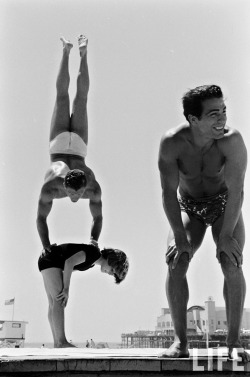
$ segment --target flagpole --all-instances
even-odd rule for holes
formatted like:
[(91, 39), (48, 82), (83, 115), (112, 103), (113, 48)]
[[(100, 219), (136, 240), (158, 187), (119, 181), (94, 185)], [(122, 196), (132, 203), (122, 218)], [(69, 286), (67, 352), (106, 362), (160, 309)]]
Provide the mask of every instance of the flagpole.
[(14, 298), (13, 306), (12, 315), (12, 322), (14, 319), (14, 310), (15, 300), (15, 296)]

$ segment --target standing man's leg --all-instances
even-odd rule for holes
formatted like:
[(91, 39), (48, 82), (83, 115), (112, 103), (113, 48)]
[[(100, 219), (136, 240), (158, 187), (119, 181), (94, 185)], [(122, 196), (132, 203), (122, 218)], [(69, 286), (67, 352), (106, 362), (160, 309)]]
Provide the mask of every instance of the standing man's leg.
[(42, 271), (42, 274), (46, 291), (49, 301), (49, 321), (51, 328), (54, 340), (54, 348), (76, 347), (68, 342), (65, 335), (65, 323), (64, 312), (65, 308), (61, 304), (61, 302), (56, 300), (57, 295), (62, 292), (63, 286), (63, 273), (61, 269), (57, 268), (49, 268)]
[[(188, 254), (183, 252), (174, 270), (172, 267), (173, 259), (169, 262), (168, 271), (166, 282), (166, 293), (168, 301), (175, 332), (175, 338), (174, 342), (168, 350), (167, 350), (160, 356), (165, 357), (172, 357), (183, 358), (189, 356), (187, 336), (187, 307), (189, 296), (188, 284), (186, 276), (189, 265)], [(200, 247), (206, 231), (206, 226), (200, 221), (194, 217), (188, 215), (184, 212), (182, 212), (182, 219), (184, 227), (186, 231), (188, 240), (193, 247), (194, 252)], [(168, 245), (172, 244), (174, 241), (174, 236), (172, 230), (170, 230)]]
[(87, 100), (89, 88), (89, 77), (87, 59), (87, 47), (88, 41), (86, 37), (81, 35), (78, 37), (78, 41), (80, 56), (80, 66), (78, 75), (77, 80), (77, 90), (75, 98), (73, 104), (71, 120), (71, 127), (70, 131), (78, 134), (83, 140), (87, 146), (88, 140), (88, 129), (87, 106)]
[[(221, 266), (224, 276), (224, 287), (223, 291), (225, 302), (228, 328), (227, 345), (229, 349), (229, 357), (231, 357), (234, 348), (241, 348), (240, 335), (240, 330), (244, 306), (246, 287), (245, 279), (243, 274), (242, 267), (238, 267), (233, 264), (225, 253), (222, 252), (220, 257), (221, 261)], [(235, 238), (242, 251), (245, 243), (245, 232), (243, 219), (241, 215), (235, 228), (233, 237)], [(212, 233), (215, 242), (217, 245), (223, 222), (223, 215), (212, 225)], [(238, 353), (243, 359), (247, 358), (250, 360), (248, 353)]]
[(56, 101), (53, 113), (51, 122), (50, 137), (50, 141), (52, 140), (59, 134), (66, 131), (70, 131), (70, 104), (68, 90), (70, 81), (69, 70), (69, 57), (70, 51), (73, 46), (71, 43), (62, 37), (61, 36), (61, 40), (63, 44), (63, 54), (57, 78), (56, 85), (57, 94), (56, 95)]

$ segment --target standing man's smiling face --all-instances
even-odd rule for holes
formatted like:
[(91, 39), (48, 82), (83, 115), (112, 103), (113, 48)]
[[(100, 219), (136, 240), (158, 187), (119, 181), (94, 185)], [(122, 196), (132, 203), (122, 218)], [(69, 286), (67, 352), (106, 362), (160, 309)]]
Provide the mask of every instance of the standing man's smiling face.
[(227, 118), (226, 111), (226, 107), (223, 98), (212, 98), (206, 100), (202, 102), (203, 110), (201, 116), (199, 119), (195, 117), (195, 123), (199, 128), (202, 135), (215, 139), (221, 139), (224, 135), (224, 129), (226, 125)]

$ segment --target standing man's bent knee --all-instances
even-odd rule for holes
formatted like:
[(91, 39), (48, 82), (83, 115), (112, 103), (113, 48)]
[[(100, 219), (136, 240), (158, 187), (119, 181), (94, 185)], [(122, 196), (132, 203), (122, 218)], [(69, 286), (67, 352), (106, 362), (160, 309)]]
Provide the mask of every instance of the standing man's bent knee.
[[(166, 262), (168, 265), (169, 272), (172, 276), (173, 273), (178, 274), (180, 274), (183, 278), (186, 274), (189, 266), (190, 260), (189, 253), (187, 252), (182, 252), (179, 256), (177, 252), (176, 246), (172, 244), (172, 245), (168, 247), (168, 250), (166, 254)], [(175, 252), (172, 250), (176, 249), (176, 251)]]
[(219, 262), (225, 265), (230, 261), (231, 264), (237, 267), (241, 267), (243, 262), (243, 251), (245, 240), (245, 232), (243, 219), (241, 214), (240, 217), (236, 225), (232, 236), (225, 234), (226, 235), (221, 234), (221, 229), (223, 218), (220, 218), (218, 222), (213, 225), (212, 232), (214, 240), (216, 244), (217, 250), (216, 256)]
[(242, 272), (242, 262), (243, 258), (241, 254), (240, 261), (235, 258), (235, 262), (233, 264), (232, 261), (225, 252), (221, 252), (220, 255), (220, 261), (221, 267), (225, 277), (232, 277), (235, 273)]

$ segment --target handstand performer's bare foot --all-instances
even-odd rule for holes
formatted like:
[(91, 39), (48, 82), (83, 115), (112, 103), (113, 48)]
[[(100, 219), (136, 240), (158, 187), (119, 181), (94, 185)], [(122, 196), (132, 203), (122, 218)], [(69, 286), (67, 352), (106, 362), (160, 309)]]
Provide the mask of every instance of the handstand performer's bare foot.
[(241, 358), (242, 362), (245, 363), (249, 362), (250, 360), (250, 354), (241, 347), (229, 347), (228, 350), (228, 359), (236, 359)]
[(162, 353), (158, 355), (158, 357), (163, 358), (189, 358), (189, 351), (187, 347), (181, 347), (180, 343), (178, 342), (174, 342), (171, 346)]
[(88, 39), (83, 35), (80, 35), (77, 37), (78, 41), (79, 48), (80, 54), (80, 56), (84, 56), (87, 50)]
[(63, 45), (63, 49), (67, 52), (69, 53), (71, 49), (73, 46), (73, 45), (70, 41), (66, 40), (63, 36), (59, 39), (62, 41)]
[(67, 342), (62, 343), (58, 343), (57, 346), (53, 347), (56, 348), (67, 348), (72, 347), (77, 348), (76, 346), (71, 343), (70, 343), (66, 341)]

